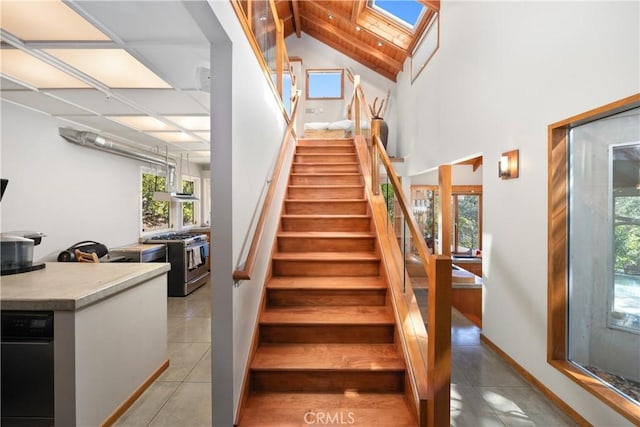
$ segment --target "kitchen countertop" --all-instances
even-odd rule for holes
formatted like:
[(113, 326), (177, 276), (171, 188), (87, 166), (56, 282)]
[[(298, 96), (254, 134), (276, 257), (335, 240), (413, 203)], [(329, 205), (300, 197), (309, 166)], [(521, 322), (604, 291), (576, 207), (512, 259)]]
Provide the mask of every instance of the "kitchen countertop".
[(4, 276), (0, 279), (1, 292), (0, 297), (0, 308), (4, 310), (35, 310), (74, 311), (95, 303), (163, 274), (170, 270), (170, 263), (63, 263), (49, 262), (44, 269), (27, 273)]
[(114, 248), (110, 248), (110, 251), (121, 252), (143, 252), (156, 249), (159, 247), (164, 247), (166, 244), (149, 244), (138, 243)]

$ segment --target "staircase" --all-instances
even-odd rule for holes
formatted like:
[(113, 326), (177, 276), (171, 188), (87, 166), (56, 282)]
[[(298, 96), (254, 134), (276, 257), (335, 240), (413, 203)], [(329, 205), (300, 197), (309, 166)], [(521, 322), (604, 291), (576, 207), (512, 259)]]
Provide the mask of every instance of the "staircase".
[(385, 426), (401, 427), (418, 425), (405, 395), (405, 365), (397, 340), (396, 327), (388, 296), (369, 208), (353, 139), (300, 140), (297, 145), (272, 263), (272, 276), (266, 286), (265, 304), (259, 318), (259, 337), (250, 366), (247, 398), (242, 407), (239, 426), (289, 426), (324, 425)]

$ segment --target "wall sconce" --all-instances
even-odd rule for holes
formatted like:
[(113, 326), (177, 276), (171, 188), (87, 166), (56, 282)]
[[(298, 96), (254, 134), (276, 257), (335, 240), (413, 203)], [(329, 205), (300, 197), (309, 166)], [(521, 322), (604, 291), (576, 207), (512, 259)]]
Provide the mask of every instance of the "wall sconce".
[(518, 178), (519, 174), (519, 150), (511, 150), (513, 151), (506, 152), (501, 155), (498, 166), (499, 173), (499, 177), (504, 180)]

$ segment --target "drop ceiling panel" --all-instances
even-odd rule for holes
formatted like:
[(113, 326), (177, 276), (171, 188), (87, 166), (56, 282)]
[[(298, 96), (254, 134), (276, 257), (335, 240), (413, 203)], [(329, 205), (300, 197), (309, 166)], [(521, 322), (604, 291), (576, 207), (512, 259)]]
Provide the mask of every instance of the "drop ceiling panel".
[(4, 90), (0, 93), (0, 98), (9, 100), (21, 105), (43, 112), (53, 115), (85, 115), (92, 114), (87, 111), (56, 99), (39, 92), (23, 90), (14, 90), (10, 91)]
[(106, 1), (87, 0), (74, 2), (81, 14), (87, 15), (91, 19), (96, 19), (111, 31), (116, 34), (119, 39), (127, 43), (152, 40), (170, 42), (192, 42), (205, 40), (204, 36), (194, 23), (191, 16), (180, 1)]
[(161, 152), (164, 153), (164, 148), (167, 144), (155, 138), (143, 133), (130, 130), (123, 130), (125, 131), (111, 132), (110, 133), (117, 137), (136, 143), (152, 147), (162, 147)]
[(184, 151), (198, 151), (207, 150), (211, 147), (206, 143), (200, 142), (186, 142), (184, 143), (172, 143), (170, 146), (170, 151), (172, 150), (171, 146), (175, 152)]
[(134, 101), (143, 107), (160, 115), (204, 114), (208, 114), (208, 110), (187, 93), (171, 90), (118, 89), (112, 92), (123, 96)]
[(110, 40), (105, 35), (67, 6), (61, 1), (3, 1), (1, 6), (2, 20), (1, 27), (25, 41), (77, 40)]
[(20, 84), (14, 82), (6, 78), (2, 77), (0, 77), (0, 88), (3, 90), (21, 90), (28, 89), (27, 87)]
[[(161, 45), (146, 47), (135, 47), (136, 56), (144, 63), (150, 67), (160, 76), (165, 76), (174, 87), (182, 89), (198, 89), (202, 87), (197, 76), (197, 67), (210, 67), (209, 58), (209, 43), (198, 46), (180, 45)], [(167, 61), (166, 58), (171, 58), (171, 61)]]
[(62, 89), (58, 90), (48, 90), (44, 91), (60, 98), (76, 104), (103, 115), (133, 115), (140, 114), (139, 110), (129, 106), (111, 97), (107, 97), (104, 93), (94, 89)]
[(208, 111), (210, 111), (211, 100), (210, 99), (210, 93), (202, 91), (196, 90), (192, 91), (184, 91), (184, 93), (187, 93)]
[(80, 124), (86, 126), (103, 131), (112, 133), (117, 132), (126, 132), (130, 129), (111, 120), (102, 117), (96, 116), (60, 116), (60, 117)]

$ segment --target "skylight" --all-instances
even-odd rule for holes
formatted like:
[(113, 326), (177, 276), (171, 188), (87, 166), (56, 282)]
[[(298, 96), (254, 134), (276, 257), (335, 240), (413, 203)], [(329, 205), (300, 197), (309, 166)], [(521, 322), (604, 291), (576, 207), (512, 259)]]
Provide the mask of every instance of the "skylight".
[(414, 30), (414, 28), (422, 15), (424, 8), (423, 4), (415, 0), (370, 0), (370, 7), (386, 16), (402, 25)]

